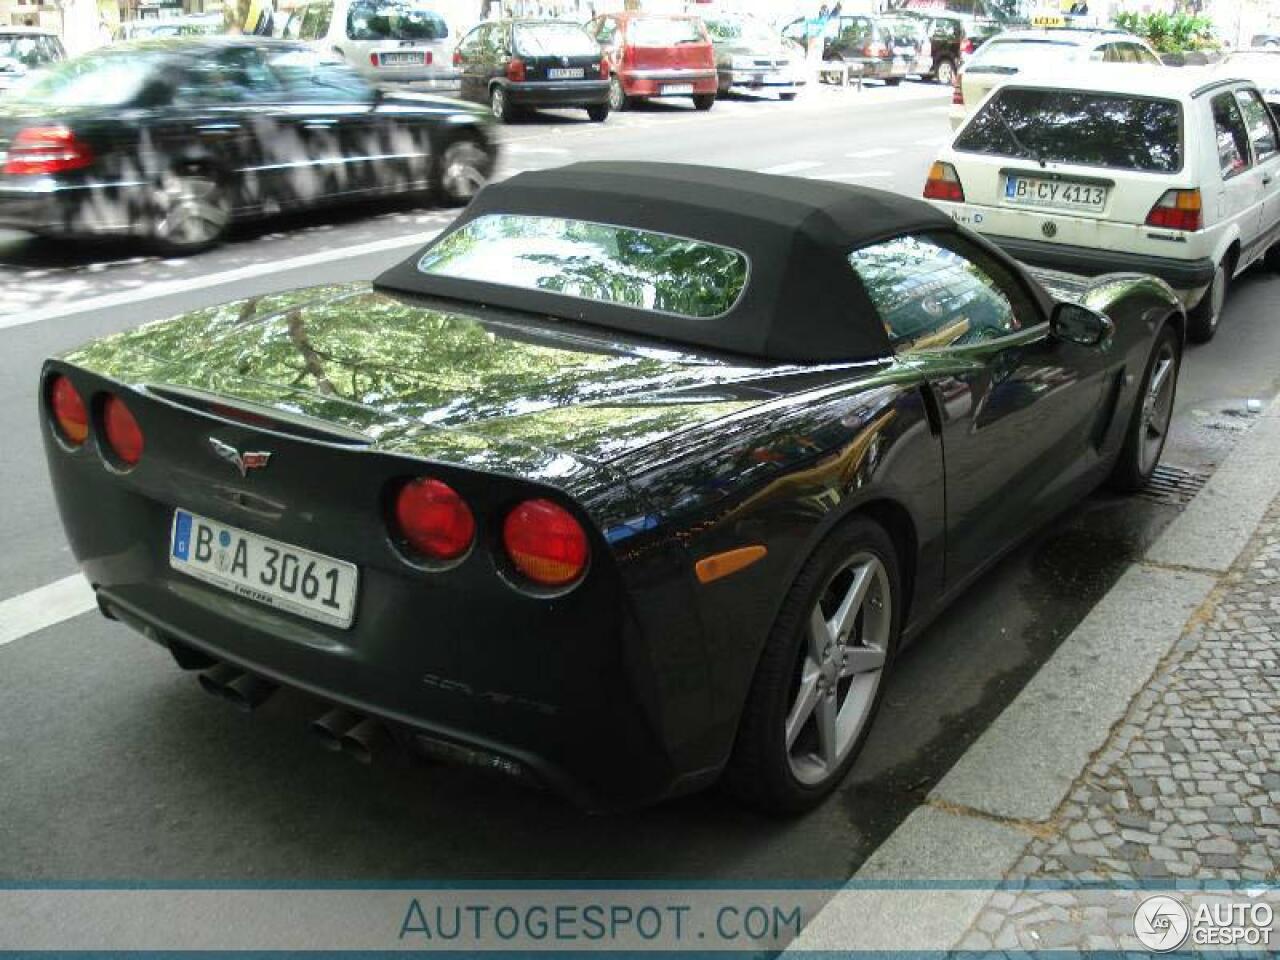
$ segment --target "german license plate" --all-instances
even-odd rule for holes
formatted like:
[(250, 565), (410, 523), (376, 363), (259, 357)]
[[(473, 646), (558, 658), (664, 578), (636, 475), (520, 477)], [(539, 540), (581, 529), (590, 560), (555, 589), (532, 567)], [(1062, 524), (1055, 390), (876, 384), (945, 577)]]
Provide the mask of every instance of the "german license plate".
[(692, 84), (666, 84), (661, 87), (661, 91), (662, 95), (691, 95), (694, 89)]
[(1108, 195), (1108, 187), (1099, 185), (1010, 175), (1005, 180), (1005, 200), (1012, 204), (1039, 207), (1049, 207), (1098, 213), (1104, 210)]
[(174, 512), (169, 555), (172, 568), (238, 595), (303, 617), (345, 629), (352, 624), (359, 574), (356, 565), (242, 530), (179, 509)]
[(549, 79), (579, 79), (585, 77), (585, 72), (584, 68), (549, 68), (547, 72)]
[(381, 53), (380, 58), (380, 63), (385, 66), (416, 65), (423, 65), (426, 61), (425, 53), (421, 51), (413, 51), (411, 52), (397, 52)]

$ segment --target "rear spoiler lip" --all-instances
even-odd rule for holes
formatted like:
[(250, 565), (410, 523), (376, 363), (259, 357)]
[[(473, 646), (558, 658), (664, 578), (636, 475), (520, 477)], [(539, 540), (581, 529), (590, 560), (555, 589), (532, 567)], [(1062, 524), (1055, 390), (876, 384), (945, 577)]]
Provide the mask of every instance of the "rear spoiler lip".
[[(349, 427), (275, 407), (256, 403), (237, 397), (186, 386), (164, 383), (147, 383), (135, 388), (159, 400), (177, 404), (207, 416), (238, 426), (248, 425), (268, 433), (281, 432), (273, 429), (271, 424), (247, 424), (222, 415), (205, 405), (212, 405), (235, 409), (282, 425), (299, 427), (302, 438), (346, 445), (372, 446), (375, 442), (373, 437)], [(195, 406), (183, 401), (196, 401)]]

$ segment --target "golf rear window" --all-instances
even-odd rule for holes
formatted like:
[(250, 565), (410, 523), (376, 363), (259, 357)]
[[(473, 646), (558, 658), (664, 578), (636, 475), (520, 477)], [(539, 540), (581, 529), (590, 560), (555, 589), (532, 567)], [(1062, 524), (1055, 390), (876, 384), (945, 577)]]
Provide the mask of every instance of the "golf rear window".
[(727, 312), (740, 300), (748, 279), (748, 262), (745, 254), (730, 248), (666, 234), (592, 222), (538, 216), (493, 214), (470, 221), (432, 246), (417, 263), (421, 273), (541, 291), (690, 318), (714, 318)]
[(954, 141), (958, 151), (1117, 169), (1166, 173), (1181, 170), (1181, 105), (1172, 100), (1085, 91), (1005, 88), (990, 99)]

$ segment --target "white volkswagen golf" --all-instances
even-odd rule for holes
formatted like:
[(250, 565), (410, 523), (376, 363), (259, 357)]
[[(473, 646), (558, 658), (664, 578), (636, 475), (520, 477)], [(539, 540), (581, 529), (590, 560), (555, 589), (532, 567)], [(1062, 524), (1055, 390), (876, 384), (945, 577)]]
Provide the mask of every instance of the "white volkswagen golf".
[(1087, 275), (1131, 270), (1161, 277), (1178, 292), (1189, 311), (1188, 336), (1201, 343), (1215, 335), (1230, 280), (1261, 258), (1280, 269), (1280, 130), (1254, 84), (1205, 69), (1096, 64), (1071, 81), (1022, 77), (990, 92), (931, 168), (923, 195), (1019, 259), (1032, 264)]

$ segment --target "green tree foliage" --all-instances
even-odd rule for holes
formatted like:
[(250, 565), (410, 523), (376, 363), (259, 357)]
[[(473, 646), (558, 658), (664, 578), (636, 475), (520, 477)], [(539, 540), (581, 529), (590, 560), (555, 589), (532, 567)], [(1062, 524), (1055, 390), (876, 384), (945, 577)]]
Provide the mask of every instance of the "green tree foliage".
[(1120, 12), (1114, 16), (1113, 21), (1116, 26), (1145, 39), (1159, 53), (1182, 53), (1191, 51), (1214, 50), (1220, 46), (1220, 42), (1213, 32), (1213, 23), (1210, 17), (1182, 12), (1174, 13), (1155, 12), (1144, 14), (1132, 12)]

